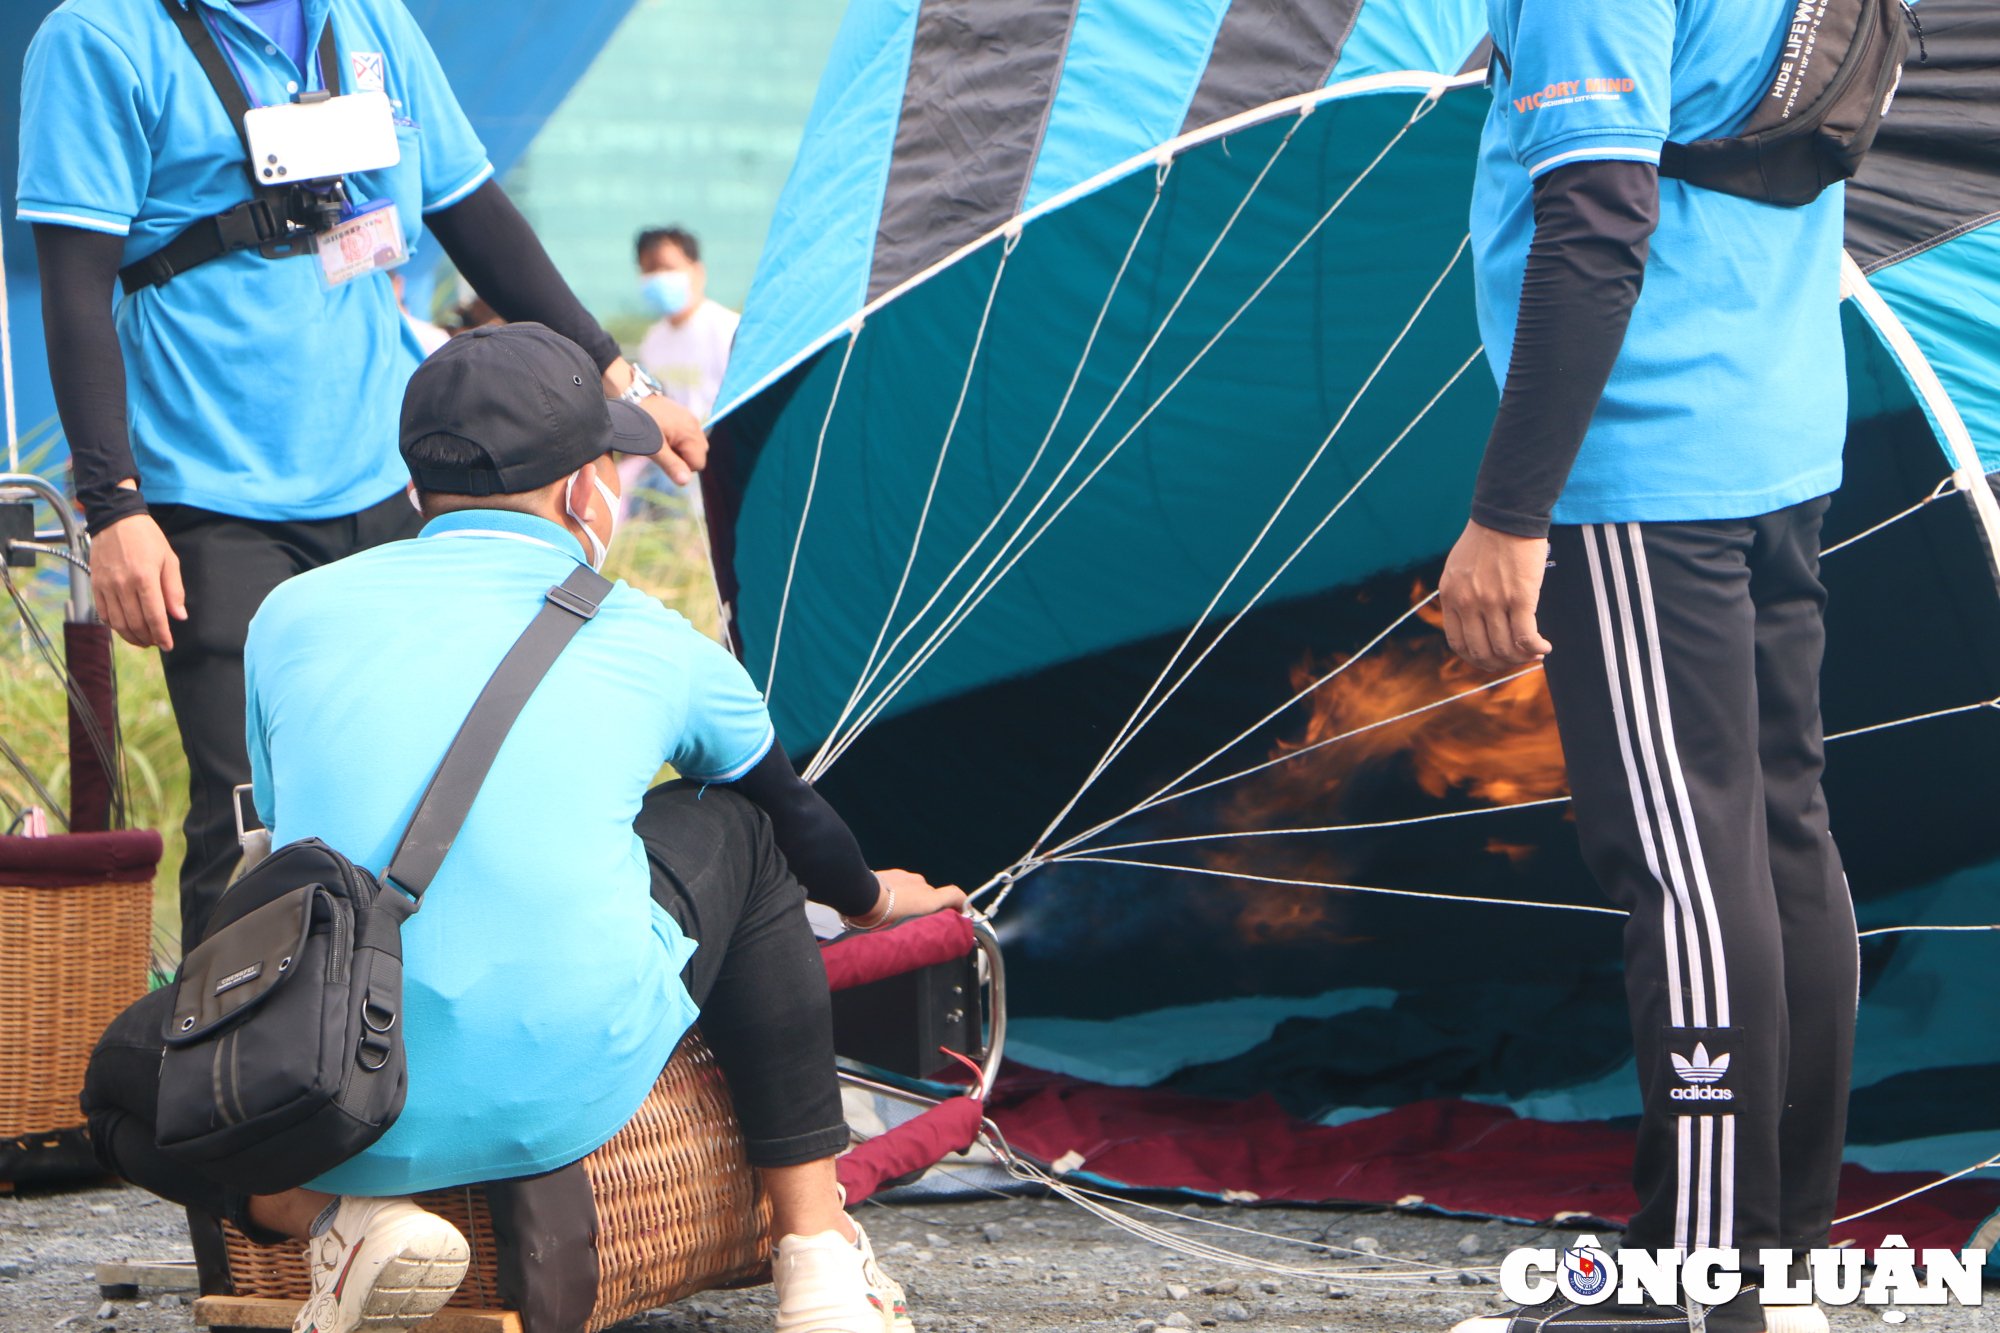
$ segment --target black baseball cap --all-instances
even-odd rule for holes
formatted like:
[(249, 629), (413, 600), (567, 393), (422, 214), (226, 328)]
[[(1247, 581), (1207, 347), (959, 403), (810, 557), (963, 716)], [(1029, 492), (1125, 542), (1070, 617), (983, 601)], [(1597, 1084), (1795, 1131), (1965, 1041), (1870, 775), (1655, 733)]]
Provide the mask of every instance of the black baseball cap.
[[(610, 452), (650, 456), (661, 449), (661, 432), (650, 416), (634, 405), (604, 398), (598, 370), (580, 346), (542, 324), (524, 322), (480, 327), (453, 338), (421, 364), (407, 385), (400, 418), (400, 447), (419, 490), (468, 495), (517, 494), (548, 486)], [(462, 468), (410, 464), (408, 451), (413, 442), (444, 434), (476, 447), (484, 457)]]

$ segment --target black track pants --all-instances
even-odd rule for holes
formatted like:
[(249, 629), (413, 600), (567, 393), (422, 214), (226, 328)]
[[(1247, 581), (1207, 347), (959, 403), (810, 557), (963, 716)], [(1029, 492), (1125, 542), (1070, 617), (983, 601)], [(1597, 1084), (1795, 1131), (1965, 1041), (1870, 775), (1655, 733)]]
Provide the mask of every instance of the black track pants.
[(244, 645), (250, 621), (269, 593), (287, 578), (383, 543), (415, 536), (423, 522), (400, 491), (384, 501), (348, 516), (314, 520), (250, 520), (179, 505), (157, 504), (151, 510), (181, 562), (189, 619), (174, 626), (175, 648), (162, 656), (166, 684), (189, 766), (189, 808), (184, 824), (186, 850), (180, 873), (182, 949), (193, 949), (239, 858), (233, 788), (251, 781), (245, 736)]
[(1749, 520), (1556, 527), (1538, 618), (1554, 649), (1547, 663), (1585, 857), (1607, 896), (1631, 913), (1624, 937), (1626, 983), (1643, 1103), (1634, 1176), (1640, 1205), (1624, 1241), (1635, 1248), (1739, 1247), (1748, 1266), (1758, 1248), (1823, 1246), (1832, 1219), (1846, 1113), (1858, 979), (1855, 919), (1820, 786), (1823, 752), (1818, 690), (1825, 596), (1817, 572), (1823, 498)]

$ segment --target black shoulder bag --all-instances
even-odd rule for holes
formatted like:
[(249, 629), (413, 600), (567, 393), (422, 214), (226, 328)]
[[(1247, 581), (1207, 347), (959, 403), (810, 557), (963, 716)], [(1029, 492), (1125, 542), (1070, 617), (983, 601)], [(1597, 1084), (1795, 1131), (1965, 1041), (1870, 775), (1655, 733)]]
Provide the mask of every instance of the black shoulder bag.
[(200, 945), (188, 954), (176, 979), (174, 1003), (165, 1024), (156, 1131), (158, 1145), (224, 1185), (258, 1195), (301, 1186), (371, 1145), (389, 1128), (404, 1104), (408, 1076), (399, 1019), (403, 1005), (400, 925), (416, 910), (459, 831), (513, 722), (568, 642), (597, 610), (612, 584), (581, 566), (560, 585), (549, 589), (543, 607), (495, 670), (439, 764), (386, 871), (379, 878), (315, 838), (292, 842), (276, 850), (228, 889)]
[(1798, 207), (1813, 202), (1830, 186), (1856, 175), (1897, 90), (1912, 31), (1922, 32), (1906, 0), (1800, 0), (1787, 6), (1781, 50), (1757, 106), (1732, 136), (1663, 145), (1659, 174), (1694, 185), (1781, 206)]

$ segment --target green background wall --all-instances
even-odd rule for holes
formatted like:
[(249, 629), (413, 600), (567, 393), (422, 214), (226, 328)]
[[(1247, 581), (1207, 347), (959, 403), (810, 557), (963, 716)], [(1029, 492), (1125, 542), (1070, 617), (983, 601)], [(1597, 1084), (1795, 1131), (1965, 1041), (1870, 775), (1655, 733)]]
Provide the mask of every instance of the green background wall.
[(641, 227), (679, 223), (699, 236), (714, 298), (739, 309), (747, 292), (772, 209), (791, 164), (817, 82), (844, 8), (843, 0), (641, 0), (505, 182), (587, 306), (624, 342), (633, 343), (648, 320), (638, 303), (630, 242)]

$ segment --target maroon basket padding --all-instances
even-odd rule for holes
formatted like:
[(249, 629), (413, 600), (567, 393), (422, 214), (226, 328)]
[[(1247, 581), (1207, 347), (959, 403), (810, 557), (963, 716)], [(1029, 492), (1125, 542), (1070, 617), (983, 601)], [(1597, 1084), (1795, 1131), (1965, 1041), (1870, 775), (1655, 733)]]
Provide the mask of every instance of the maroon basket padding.
[[(1442, 1212), (1572, 1226), (1592, 1218), (1622, 1227), (1637, 1204), (1629, 1182), (1634, 1146), (1632, 1130), (1593, 1122), (1559, 1123), (1524, 1119), (1508, 1109), (1455, 1100), (1421, 1101), (1337, 1127), (1296, 1120), (1269, 1096), (1241, 1102), (1202, 1098), (1162, 1090), (1107, 1087), (1009, 1065), (992, 1098), (991, 1115), (1014, 1147), (1049, 1163), (1079, 1153), (1083, 1172), (1136, 1188), (1187, 1191), (1219, 1196), (1235, 1190), (1272, 1203), (1336, 1203), (1387, 1206), (1414, 1202)], [(1960, 1248), (2000, 1205), (2000, 1182), (1965, 1178), (1833, 1230), (1833, 1241), (1875, 1248), (1888, 1235), (1902, 1235), (1913, 1248)], [(1873, 1172), (1850, 1164), (1843, 1169), (1837, 1215), (1855, 1213), (1937, 1179), (1936, 1175)]]
[(984, 1102), (962, 1095), (942, 1103), (849, 1151), (836, 1161), (837, 1176), (846, 1193), (846, 1203), (851, 1208), (870, 1197), (887, 1182), (934, 1166), (949, 1154), (969, 1148), (978, 1136), (985, 1112)]
[(44, 837), (0, 836), (0, 882), (18, 886), (56, 888), (111, 882), (134, 883), (152, 880), (164, 847), (160, 833), (152, 830), (135, 830), (66, 834)]
[(64, 623), (65, 662), (83, 703), (73, 696), (68, 700), (68, 739), (70, 762), (70, 797), (69, 828), (72, 833), (100, 832), (111, 828), (111, 801), (114, 779), (85, 722), (93, 714), (100, 734), (113, 747), (117, 733), (117, 707), (113, 669), (111, 628), (102, 624)]
[(909, 921), (890, 930), (850, 935), (822, 948), (830, 989), (837, 992), (963, 957), (977, 946), (971, 919), (956, 911), (946, 911)]

